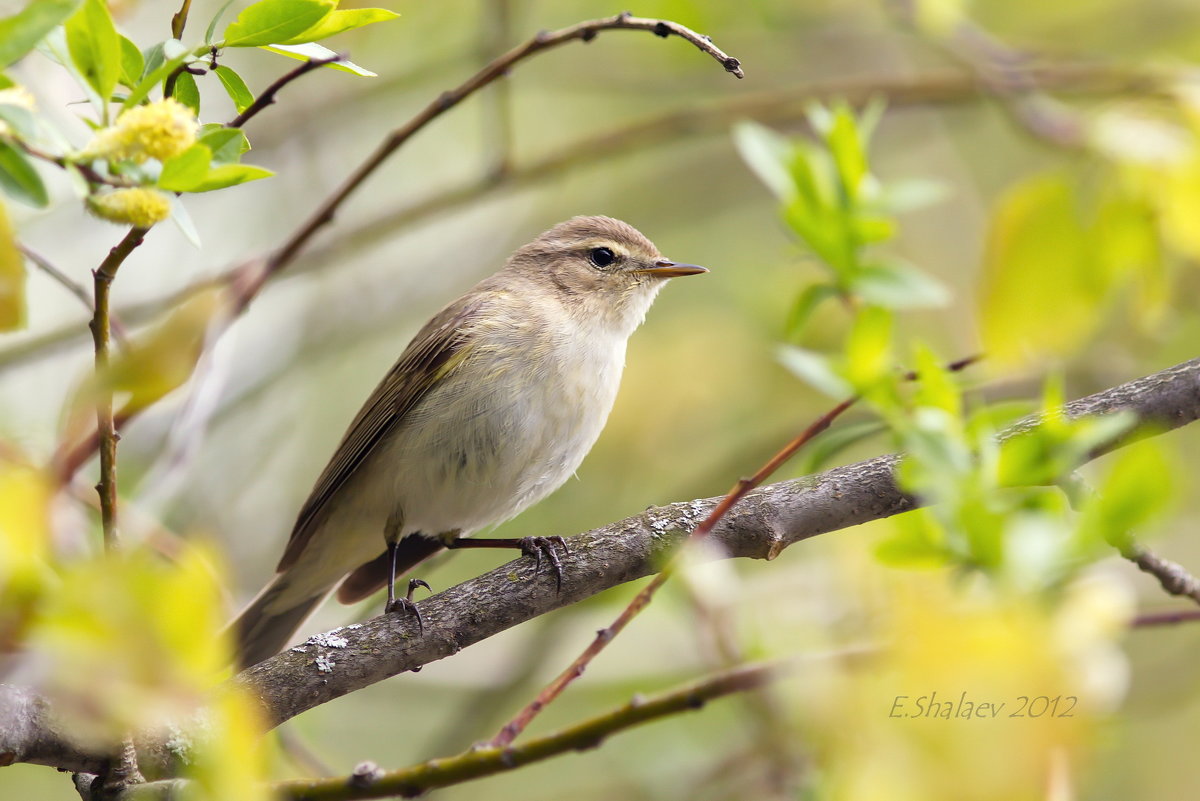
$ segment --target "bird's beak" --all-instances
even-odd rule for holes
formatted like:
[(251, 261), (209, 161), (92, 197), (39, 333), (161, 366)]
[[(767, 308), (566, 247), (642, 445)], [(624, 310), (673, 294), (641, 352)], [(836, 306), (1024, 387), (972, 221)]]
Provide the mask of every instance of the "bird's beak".
[(633, 272), (667, 278), (700, 274), (710, 272), (705, 268), (697, 265), (677, 263), (664, 259), (655, 262), (654, 266), (633, 271)]

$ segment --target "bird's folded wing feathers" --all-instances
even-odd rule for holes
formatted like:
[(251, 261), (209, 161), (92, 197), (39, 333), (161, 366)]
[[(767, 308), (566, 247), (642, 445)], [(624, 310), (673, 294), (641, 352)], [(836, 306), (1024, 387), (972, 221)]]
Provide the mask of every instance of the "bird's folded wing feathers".
[(443, 310), (425, 325), (374, 391), (350, 425), (329, 463), (321, 474), (299, 514), (290, 539), (277, 569), (282, 571), (293, 565), (318, 526), (322, 511), (354, 472), (387, 434), (401, 424), (406, 416), (442, 375), (453, 368), (463, 357), (465, 333), (484, 305), (483, 297), (477, 294), (466, 296)]

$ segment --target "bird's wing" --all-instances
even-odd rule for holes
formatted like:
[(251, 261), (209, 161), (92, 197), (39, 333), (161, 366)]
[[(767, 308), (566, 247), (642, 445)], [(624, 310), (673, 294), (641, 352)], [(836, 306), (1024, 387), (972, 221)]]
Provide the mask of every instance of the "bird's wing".
[(466, 330), (480, 312), (484, 302), (479, 295), (469, 295), (440, 312), (423, 327), (359, 411), (301, 510), (277, 571), (282, 571), (294, 564), (317, 528), (324, 508), (377, 445), (404, 420), (406, 416), (435, 383), (461, 360)]

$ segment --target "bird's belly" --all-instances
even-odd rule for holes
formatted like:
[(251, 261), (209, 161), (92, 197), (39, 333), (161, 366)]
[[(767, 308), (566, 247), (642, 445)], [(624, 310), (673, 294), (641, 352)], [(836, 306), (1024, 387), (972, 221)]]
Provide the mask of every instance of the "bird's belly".
[(489, 375), (490, 391), (483, 394), (459, 381), (431, 394), (387, 445), (386, 463), (394, 466), (391, 473), (395, 495), (392, 501), (402, 517), (404, 533), (419, 531), (431, 535), (458, 530), (465, 534), (508, 519), (552, 492), (574, 472), (602, 430), (614, 400), (624, 353), (616, 360), (575, 360), (576, 369), (554, 375), (529, 375), (526, 361), (508, 369), (501, 364)]

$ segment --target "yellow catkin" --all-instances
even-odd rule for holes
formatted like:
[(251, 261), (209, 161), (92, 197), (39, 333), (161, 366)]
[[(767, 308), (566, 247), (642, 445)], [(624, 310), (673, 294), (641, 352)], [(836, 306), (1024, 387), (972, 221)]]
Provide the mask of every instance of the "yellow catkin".
[(92, 196), (87, 199), (88, 209), (97, 217), (113, 222), (148, 228), (170, 216), (171, 206), (169, 197), (158, 190), (146, 188), (124, 188), (109, 192)]
[(143, 162), (149, 158), (164, 161), (184, 151), (195, 142), (198, 122), (190, 109), (172, 98), (167, 99), (132, 108), (124, 112), (113, 126), (98, 131), (81, 155), (86, 158), (100, 158), (112, 161), (126, 161)]

